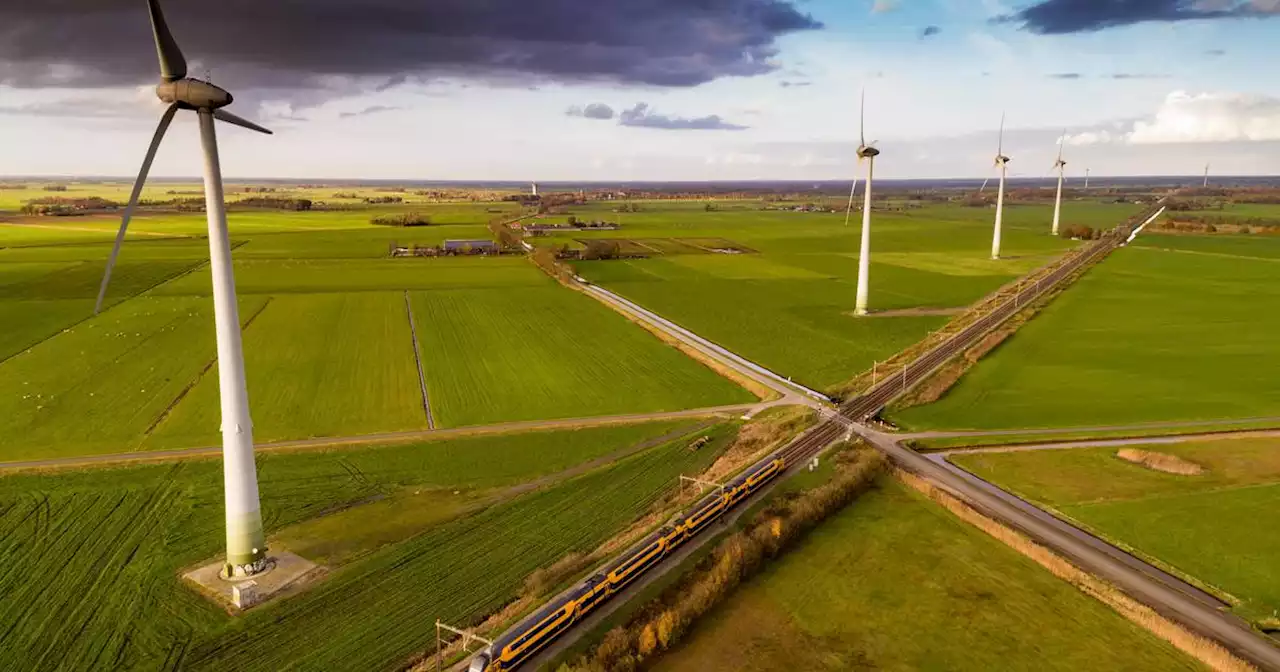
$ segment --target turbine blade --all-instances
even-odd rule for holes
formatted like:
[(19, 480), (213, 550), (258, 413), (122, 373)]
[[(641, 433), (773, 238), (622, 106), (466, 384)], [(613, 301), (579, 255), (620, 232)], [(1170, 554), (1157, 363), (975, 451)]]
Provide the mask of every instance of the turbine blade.
[(980, 188), (979, 192), (980, 194), (984, 192), (987, 185), (988, 185), (990, 178), (989, 174), (984, 180), (981, 187)]
[(122, 222), (117, 234), (105, 271), (95, 305), (94, 314), (98, 314), (101, 310), (114, 267), (130, 221), (156, 154), (163, 138), (179, 107), (175, 104), (168, 107), (163, 114), (154, 135), (133, 188), (129, 202), (122, 216)]
[(1063, 149), (1065, 144), (1066, 129), (1065, 129), (1060, 137), (1059, 146), (1058, 161), (1061, 162), (1063, 153)]
[(1005, 115), (1002, 111), (999, 134), (998, 156), (1003, 156), (1003, 131), (1005, 120)]
[(845, 226), (847, 227), (851, 217), (852, 207), (854, 203), (856, 188), (858, 180), (857, 176), (855, 175), (851, 188), (846, 214)]
[(215, 119), (261, 133), (271, 135), (272, 131), (229, 112), (224, 109), (217, 109), (212, 112)]
[(157, 0), (148, 0), (148, 7), (153, 30), (162, 78), (170, 82), (182, 79), (187, 76), (187, 63), (178, 45), (170, 32), (161, 9)]
[(861, 102), (860, 125), (860, 141), (861, 145), (865, 146), (865, 87), (861, 93)]

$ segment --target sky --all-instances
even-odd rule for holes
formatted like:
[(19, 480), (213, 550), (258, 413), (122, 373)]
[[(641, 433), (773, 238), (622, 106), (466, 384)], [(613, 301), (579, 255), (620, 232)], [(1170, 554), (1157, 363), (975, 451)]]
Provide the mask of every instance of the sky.
[[(469, 180), (821, 180), (850, 178), (857, 170), (860, 95), (866, 95), (866, 141), (878, 141), (877, 176), (892, 178), (982, 177), (990, 174), (1004, 115), (1003, 143), (1013, 177), (1047, 177), (1061, 144), (1069, 175), (1193, 175), (1263, 175), (1280, 173), (1280, 0), (500, 0), (220, 0), (166, 0), (168, 22), (196, 77), (209, 79), (237, 96), (229, 110), (275, 130), (270, 138), (224, 124), (218, 129), (224, 175), (245, 178)], [(160, 75), (143, 0), (0, 0), (0, 175), (134, 175), (163, 108), (153, 91)], [(152, 175), (197, 176), (201, 167), (195, 115), (184, 111), (168, 134)]]

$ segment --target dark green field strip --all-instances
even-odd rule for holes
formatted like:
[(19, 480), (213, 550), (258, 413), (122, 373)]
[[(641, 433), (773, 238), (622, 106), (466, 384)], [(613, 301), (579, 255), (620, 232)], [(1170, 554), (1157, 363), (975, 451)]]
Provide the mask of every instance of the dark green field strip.
[[(0, 604), (0, 668), (17, 670), (181, 668), (191, 661), (193, 643), (238, 637), (243, 625), (180, 583), (179, 569), (215, 557), (223, 545), (221, 464), (214, 459), (167, 465), (130, 466), (48, 474), (28, 473), (0, 477)], [(264, 521), (269, 533), (409, 487), (483, 489), (508, 486), (554, 473), (689, 426), (687, 421), (506, 436), (494, 436), (294, 454), (266, 454), (258, 457)], [(714, 450), (689, 453), (686, 440), (642, 454), (580, 484), (568, 483), (555, 500), (577, 536), (555, 536), (556, 520), (541, 520), (548, 540), (523, 537), (542, 557), (559, 558), (555, 542), (610, 534), (611, 517), (591, 523), (596, 511), (571, 506), (583, 489), (593, 491), (599, 510), (631, 514), (670, 483), (679, 469), (694, 469), (716, 455)], [(397, 576), (406, 599), (462, 599), (466, 584), (438, 593), (429, 566), (412, 564)], [(465, 520), (451, 529), (428, 532), (415, 543), (418, 553), (445, 539), (465, 539)], [(328, 581), (336, 587), (386, 570), (385, 564), (338, 572)], [(334, 619), (329, 627), (346, 624), (347, 604), (326, 605), (306, 618)], [(308, 606), (289, 600), (270, 611), (301, 619)], [(550, 495), (539, 493), (505, 518), (540, 509)], [(414, 554), (394, 547), (375, 557), (393, 564)], [(443, 557), (465, 557), (466, 547), (431, 549)], [(470, 600), (501, 599), (480, 586)], [(374, 624), (385, 633), (398, 625), (389, 620)], [(502, 552), (520, 554), (519, 543)], [(415, 650), (430, 643), (424, 639), (413, 644)], [(254, 669), (279, 669), (265, 662)], [(623, 486), (617, 493), (610, 489), (615, 481)], [(356, 660), (349, 668), (366, 669)], [(517, 585), (524, 578), (506, 576)]]

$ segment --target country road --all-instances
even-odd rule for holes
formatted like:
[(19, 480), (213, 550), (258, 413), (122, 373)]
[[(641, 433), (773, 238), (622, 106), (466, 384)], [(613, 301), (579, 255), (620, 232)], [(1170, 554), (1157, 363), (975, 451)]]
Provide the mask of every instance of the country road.
[(639, 305), (597, 285), (579, 281), (581, 287), (587, 294), (616, 309), (632, 319), (645, 323), (660, 330), (691, 348), (748, 378), (773, 390), (792, 403), (807, 405), (815, 408), (830, 404), (831, 399), (822, 393), (804, 386), (747, 359)]
[[(405, 431), (340, 437), (329, 437), (256, 444), (256, 453), (328, 448), (353, 445), (439, 439), (541, 430), (581, 428), (615, 424), (625, 424), (719, 415), (732, 416), (757, 413), (766, 408), (786, 404), (785, 399), (768, 402), (711, 407), (678, 411), (534, 421), (525, 421), (446, 429)], [(27, 469), (47, 469), (85, 467), (109, 464), (216, 457), (222, 454), (221, 446), (206, 446), (181, 449), (163, 450), (18, 461), (0, 462), (0, 471)]]
[[(1119, 447), (1138, 445), (1162, 445), (1211, 440), (1280, 437), (1280, 430), (1242, 430), (1240, 431), (1224, 431), (1166, 436), (1131, 437), (1112, 439), (1085, 439), (1059, 442), (959, 448), (933, 451), (926, 454), (929, 458), (939, 461), (953, 455), (981, 453), (998, 453), (1025, 452), (1047, 450), (1063, 450), (1080, 448)], [(893, 434), (892, 438), (902, 441), (899, 435)]]
[(1227, 427), (1233, 425), (1261, 423), (1275, 423), (1280, 426), (1280, 417), (1264, 417), (1212, 420), (1154, 422), (1123, 425), (1072, 427), (987, 430), (943, 430), (895, 433), (894, 436), (900, 440), (918, 440), (975, 437), (1016, 436), (1030, 436), (1064, 434), (1116, 432), (1137, 432), (1157, 430), (1205, 427)]

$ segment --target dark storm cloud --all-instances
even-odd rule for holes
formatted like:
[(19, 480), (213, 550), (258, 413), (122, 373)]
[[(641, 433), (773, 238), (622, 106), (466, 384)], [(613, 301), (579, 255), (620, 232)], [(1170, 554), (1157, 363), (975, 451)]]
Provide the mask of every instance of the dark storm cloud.
[(622, 111), (619, 116), (620, 124), (625, 126), (669, 130), (743, 130), (748, 127), (727, 122), (718, 115), (712, 115), (695, 118), (672, 117), (656, 113), (651, 111), (648, 104), (642, 102), (636, 104), (633, 108)]
[(931, 25), (926, 27), (920, 31), (920, 38), (925, 39), (936, 35), (941, 32), (941, 28), (937, 26)]
[[(334, 77), (367, 78), (386, 88), (412, 77), (491, 77), (530, 76), (561, 81), (607, 81), (665, 86), (691, 86), (728, 76), (752, 76), (776, 70), (777, 37), (822, 26), (788, 0), (610, 0), (556, 0), (532, 3), (521, 0), (314, 0), (294, 2), (168, 0), (165, 7), (171, 28), (199, 76), (201, 63), (213, 64), (217, 81), (236, 87), (330, 87)], [(0, 0), (0, 83), (23, 87), (124, 85), (153, 81), (158, 74), (144, 2), (137, 0)]]
[(600, 103), (592, 103), (585, 106), (574, 106), (568, 109), (566, 113), (568, 116), (581, 117), (590, 119), (605, 120), (613, 119), (615, 115), (613, 108), (606, 104)]
[(996, 21), (1018, 24), (1022, 29), (1041, 34), (1063, 34), (1095, 31), (1146, 22), (1173, 22), (1189, 20), (1252, 17), (1280, 16), (1280, 6), (1267, 0), (1043, 0), (1012, 14), (1000, 17)]

